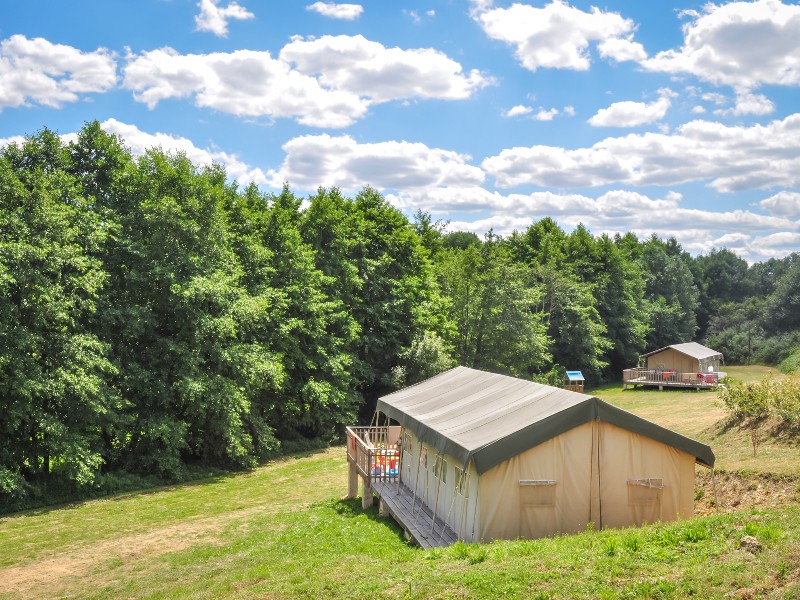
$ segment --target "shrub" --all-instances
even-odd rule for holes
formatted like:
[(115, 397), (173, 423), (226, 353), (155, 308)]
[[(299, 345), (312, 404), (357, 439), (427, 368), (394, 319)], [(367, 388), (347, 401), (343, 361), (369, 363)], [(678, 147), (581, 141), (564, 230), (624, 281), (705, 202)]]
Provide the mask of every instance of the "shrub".
[(779, 366), (781, 372), (786, 373), (794, 373), (800, 370), (800, 346), (798, 346), (789, 356), (782, 360)]
[(758, 382), (746, 383), (733, 379), (727, 379), (725, 387), (720, 390), (720, 397), (730, 412), (738, 419), (754, 419), (758, 420), (768, 417), (776, 418), (782, 425), (795, 429), (800, 421), (800, 375), (779, 378), (771, 377)]

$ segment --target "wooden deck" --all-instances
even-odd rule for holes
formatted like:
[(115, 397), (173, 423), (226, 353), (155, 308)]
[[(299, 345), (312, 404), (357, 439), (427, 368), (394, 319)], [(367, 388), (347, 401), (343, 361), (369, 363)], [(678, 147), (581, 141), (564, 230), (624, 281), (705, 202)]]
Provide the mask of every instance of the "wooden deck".
[(405, 531), (409, 539), (425, 549), (449, 546), (457, 541), (457, 537), (453, 530), (444, 523), (440, 517), (436, 518), (435, 529), (432, 525), (432, 510), (418, 498), (414, 501), (413, 495), (410, 489), (402, 483), (386, 481), (373, 481), (372, 486), (373, 491), (379, 496), (381, 512), (392, 516)]
[(641, 368), (632, 368), (623, 371), (623, 386), (626, 390), (630, 384), (635, 389), (639, 386), (656, 386), (662, 390), (667, 387), (702, 389), (713, 389), (720, 385), (720, 381), (727, 375), (723, 372), (704, 373), (693, 372), (683, 373), (675, 371), (669, 371)]

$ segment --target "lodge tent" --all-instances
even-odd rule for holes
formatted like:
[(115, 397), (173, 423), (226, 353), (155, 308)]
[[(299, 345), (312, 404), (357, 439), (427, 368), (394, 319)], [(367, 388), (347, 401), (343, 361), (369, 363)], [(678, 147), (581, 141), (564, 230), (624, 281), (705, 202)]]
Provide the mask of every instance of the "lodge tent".
[(719, 372), (723, 359), (722, 353), (695, 342), (675, 344), (641, 355), (641, 360), (646, 362), (646, 367), (650, 369), (675, 371), (679, 373), (700, 373)]
[(615, 407), (595, 397), (516, 378), (462, 367), (458, 367), (378, 399), (377, 414), (402, 426), (399, 482), (447, 523), (461, 540), (470, 541), (540, 537), (584, 530), (590, 522), (595, 528), (626, 526), (693, 516), (695, 463), (712, 468), (715, 456), (709, 447)]

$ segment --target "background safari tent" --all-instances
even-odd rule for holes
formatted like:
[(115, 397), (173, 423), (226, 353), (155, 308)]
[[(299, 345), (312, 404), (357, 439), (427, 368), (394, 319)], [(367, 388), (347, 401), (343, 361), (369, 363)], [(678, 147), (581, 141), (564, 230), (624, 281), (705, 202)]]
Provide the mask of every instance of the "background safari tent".
[(639, 385), (665, 387), (693, 387), (699, 389), (716, 387), (727, 374), (721, 371), (723, 359), (722, 353), (695, 342), (675, 344), (641, 355), (639, 360), (640, 366), (623, 371), (623, 383), (625, 390), (630, 384), (635, 388)]
[(350, 495), (356, 494), (358, 478), (363, 480), (365, 502), (371, 502), (373, 491), (379, 495), (382, 511), (392, 514), (411, 537), (424, 546), (445, 545), (459, 539), (471, 542), (499, 539), (532, 538), (584, 530), (590, 522), (596, 528), (626, 526), (693, 516), (695, 463), (713, 468), (714, 454), (708, 447), (587, 395), (497, 374), (459, 367), (378, 399), (376, 416), (386, 426), (348, 429), (348, 459), (350, 463)]

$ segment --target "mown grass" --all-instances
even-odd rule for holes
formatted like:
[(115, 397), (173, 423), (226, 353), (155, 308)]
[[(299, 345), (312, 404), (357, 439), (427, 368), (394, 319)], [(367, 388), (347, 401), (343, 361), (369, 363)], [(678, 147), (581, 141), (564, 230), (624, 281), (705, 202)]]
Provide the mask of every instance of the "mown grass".
[[(732, 592), (791, 599), (800, 593), (800, 510), (742, 512), (634, 529), (601, 531), (534, 541), (506, 541), (485, 545), (456, 544), (450, 548), (426, 551), (408, 545), (396, 525), (372, 509), (362, 512), (359, 501), (338, 500), (346, 485), (346, 464), (342, 447), (311, 455), (279, 461), (249, 473), (150, 492), (0, 518), (0, 596), (19, 598), (65, 597), (94, 598), (143, 597), (258, 598), (481, 598), (503, 596), (521, 598), (720, 598)], [(752, 555), (738, 547), (743, 535), (754, 535), (763, 545), (762, 551)]]
[[(359, 501), (339, 499), (346, 489), (347, 473), (343, 447), (284, 459), (243, 474), (218, 477), (183, 485), (0, 517), (0, 598), (64, 598), (483, 598), (503, 596), (514, 598), (800, 598), (800, 508), (742, 511), (635, 529), (607, 530), (533, 541), (505, 541), (484, 545), (457, 544), (447, 549), (425, 551), (408, 545), (396, 525), (373, 510), (362, 511)], [(714, 403), (714, 394), (701, 392), (615, 392), (610, 389), (597, 395), (636, 412), (658, 411), (675, 421), (677, 431), (714, 437), (714, 424), (705, 412)], [(711, 443), (718, 455), (736, 465), (736, 453), (719, 446), (736, 440), (730, 430)], [(759, 539), (763, 549), (753, 554), (738, 547), (745, 534)], [(797, 457), (778, 460), (787, 467)], [(797, 451), (783, 445), (785, 456)]]

